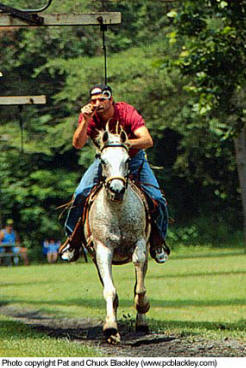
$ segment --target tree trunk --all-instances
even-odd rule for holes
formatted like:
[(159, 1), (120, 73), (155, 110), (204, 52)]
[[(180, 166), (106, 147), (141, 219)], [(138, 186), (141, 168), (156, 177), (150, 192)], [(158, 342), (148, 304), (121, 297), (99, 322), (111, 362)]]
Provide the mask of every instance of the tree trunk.
[(238, 136), (234, 138), (234, 140), (236, 156), (237, 167), (239, 179), (241, 194), (242, 205), (243, 215), (243, 228), (244, 238), (245, 248), (246, 246), (246, 126), (244, 126)]

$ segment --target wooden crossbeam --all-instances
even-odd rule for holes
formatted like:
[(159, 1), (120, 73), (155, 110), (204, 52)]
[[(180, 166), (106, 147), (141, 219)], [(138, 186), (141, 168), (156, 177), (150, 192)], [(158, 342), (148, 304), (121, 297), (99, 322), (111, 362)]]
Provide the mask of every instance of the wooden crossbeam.
[(42, 104), (46, 104), (46, 96), (44, 95), (39, 95), (35, 96), (0, 96), (0, 105), (25, 105)]
[[(121, 12), (101, 12), (86, 14), (46, 14), (42, 12), (38, 14), (44, 19), (43, 24), (37, 26), (64, 26), (97, 25), (101, 25), (102, 23), (106, 25), (113, 25), (121, 23)], [(5, 13), (0, 12), (0, 27), (34, 27), (38, 25), (30, 24), (24, 20), (13, 17)]]
[(23, 109), (23, 105), (37, 105), (46, 104), (46, 96), (44, 95), (36, 95), (34, 96), (0, 96), (0, 106), (3, 105), (7, 106), (10, 105), (17, 105), (19, 109), (19, 123), (21, 130), (21, 147), (20, 149), (23, 154), (24, 139), (23, 124), (23, 120), (22, 115), (21, 113)]

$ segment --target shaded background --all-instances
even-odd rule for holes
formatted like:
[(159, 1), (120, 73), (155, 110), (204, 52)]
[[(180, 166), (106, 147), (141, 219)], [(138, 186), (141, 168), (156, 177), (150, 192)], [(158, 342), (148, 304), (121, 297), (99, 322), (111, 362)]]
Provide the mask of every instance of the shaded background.
[[(108, 53), (108, 83), (112, 87), (115, 100), (133, 104), (144, 117), (154, 139), (154, 148), (148, 150), (149, 162), (161, 168), (155, 172), (168, 200), (170, 216), (175, 219), (174, 225), (170, 226), (169, 239), (172, 247), (178, 244), (234, 244), (243, 245), (241, 201), (233, 140), (239, 120), (238, 112), (228, 112), (227, 105), (220, 97), (227, 91), (227, 101), (234, 98), (234, 107), (240, 105), (240, 93), (236, 98), (231, 86), (224, 86), (223, 93), (213, 86), (209, 66), (211, 54), (222, 41), (218, 36), (218, 30), (226, 36), (220, 48), (236, 44), (235, 30), (225, 30), (227, 26), (225, 19), (229, 6), (226, 1), (203, 1), (203, 10), (199, 10), (200, 1), (173, 2), (138, 0), (133, 2), (121, 0), (95, 1), (54, 0), (47, 12), (87, 12), (100, 10), (121, 11), (123, 20), (121, 26), (109, 26), (106, 34)], [(87, 100), (90, 86), (104, 80), (104, 65), (102, 45), (102, 35), (99, 27), (49, 27), (33, 29), (0, 29), (0, 57), (1, 61), (0, 96), (47, 94), (47, 106), (24, 106), (22, 114), (24, 125), (24, 153), (20, 149), (19, 111), (17, 107), (1, 106), (0, 115), (0, 217), (2, 225), (9, 216), (15, 220), (16, 227), (34, 259), (41, 257), (40, 244), (46, 236), (63, 239), (63, 219), (58, 220), (59, 212), (56, 207), (70, 200), (74, 190), (82, 175), (93, 159), (94, 150), (90, 145), (81, 151), (73, 150), (71, 141), (81, 107)], [(6, 0), (4, 4), (19, 7), (41, 7), (41, 0)], [(238, 86), (231, 69), (238, 70), (238, 61), (231, 64), (221, 66), (225, 80), (233, 79)], [(205, 45), (209, 49), (208, 38), (212, 43), (217, 36), (218, 44), (214, 43), (207, 55), (197, 52), (205, 49), (199, 38), (201, 34), (207, 37)], [(186, 42), (191, 34), (196, 37), (192, 45)], [(245, 6), (244, 1), (238, 1), (238, 6)], [(189, 53), (189, 47), (195, 50), (194, 54)], [(225, 116), (230, 116), (231, 121), (226, 121)], [(222, 82), (215, 80), (221, 88)]]

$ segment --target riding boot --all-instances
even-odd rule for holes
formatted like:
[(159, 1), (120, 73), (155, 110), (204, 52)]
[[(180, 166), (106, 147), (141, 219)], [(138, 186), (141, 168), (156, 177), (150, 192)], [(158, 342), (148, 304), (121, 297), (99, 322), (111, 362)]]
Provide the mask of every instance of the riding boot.
[(86, 199), (85, 197), (79, 195), (74, 201), (68, 215), (66, 222), (66, 230), (68, 234), (71, 230), (75, 221), (75, 225), (74, 229), (67, 238), (65, 242), (61, 245), (58, 251), (59, 256), (64, 260), (71, 262), (76, 260), (80, 257), (82, 253), (85, 254), (83, 246), (84, 235), (83, 232), (83, 222), (82, 217), (83, 209)]
[(75, 261), (81, 256), (82, 252), (82, 238), (83, 226), (81, 218), (80, 218), (77, 223), (73, 232), (60, 247), (58, 251), (59, 256), (64, 260), (68, 261), (70, 262)]
[(165, 263), (168, 259), (168, 257), (170, 253), (170, 249), (165, 240), (161, 238), (161, 237), (157, 228), (157, 227), (154, 222), (152, 222), (150, 238), (150, 254), (153, 259), (158, 263)]

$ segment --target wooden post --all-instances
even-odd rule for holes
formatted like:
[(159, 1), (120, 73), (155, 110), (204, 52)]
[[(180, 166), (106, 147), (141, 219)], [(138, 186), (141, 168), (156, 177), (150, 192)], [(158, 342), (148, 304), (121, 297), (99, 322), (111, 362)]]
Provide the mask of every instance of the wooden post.
[(0, 13), (0, 27), (33, 27), (56, 26), (78, 26), (85, 25), (83, 26), (94, 25), (99, 25), (102, 23), (105, 25), (115, 25), (121, 23), (121, 12), (101, 12), (86, 14), (51, 14), (39, 13), (39, 16), (43, 18), (43, 23), (38, 25), (28, 23), (27, 21), (13, 17), (11, 15), (1, 12)]
[(46, 96), (44, 95), (37, 95), (33, 96), (0, 96), (0, 105), (31, 105), (42, 104), (46, 104)]

